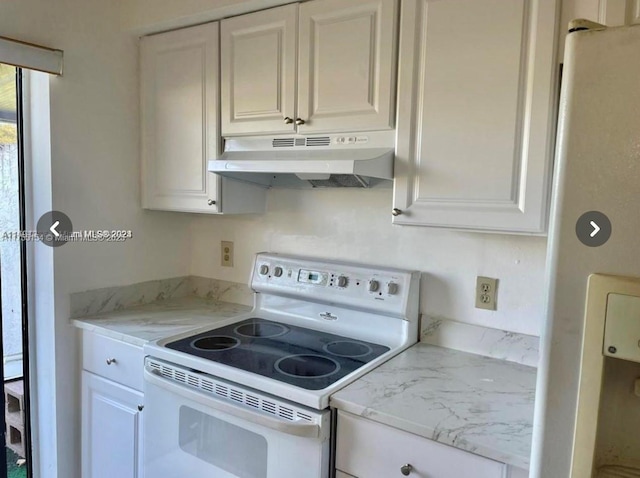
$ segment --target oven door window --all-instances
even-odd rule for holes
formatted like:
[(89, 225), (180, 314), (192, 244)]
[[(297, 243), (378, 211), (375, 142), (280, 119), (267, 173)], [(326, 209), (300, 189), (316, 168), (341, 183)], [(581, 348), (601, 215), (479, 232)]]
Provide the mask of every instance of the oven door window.
[(207, 462), (240, 478), (267, 478), (267, 466), (268, 444), (264, 437), (253, 432), (216, 418), (186, 406), (181, 406), (179, 420), (179, 446), (185, 452)]

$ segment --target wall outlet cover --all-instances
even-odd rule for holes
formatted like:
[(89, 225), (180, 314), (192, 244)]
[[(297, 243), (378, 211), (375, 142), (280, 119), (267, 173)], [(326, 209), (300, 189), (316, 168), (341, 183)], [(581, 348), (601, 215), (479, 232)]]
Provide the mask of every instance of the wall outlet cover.
[(479, 276), (478, 275), (476, 284), (475, 303), (475, 308), (497, 311), (497, 295), (498, 279)]
[(221, 266), (226, 267), (233, 267), (234, 255), (234, 243), (231, 241), (221, 241)]

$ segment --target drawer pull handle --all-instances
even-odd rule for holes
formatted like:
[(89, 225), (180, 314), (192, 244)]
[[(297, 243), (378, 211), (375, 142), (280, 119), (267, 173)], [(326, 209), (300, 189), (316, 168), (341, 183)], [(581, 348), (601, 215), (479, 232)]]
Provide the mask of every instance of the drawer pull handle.
[(287, 124), (291, 124), (295, 121), (293, 119), (289, 117), (285, 117), (284, 119), (284, 123)]
[(106, 360), (106, 364), (109, 365), (116, 363), (116, 359), (114, 358), (107, 358)]
[(295, 124), (298, 125), (304, 125), (305, 123), (304, 119), (298, 118), (295, 120)]
[(413, 469), (412, 465), (410, 464), (404, 464), (400, 469), (402, 475), (407, 476), (410, 474)]
[(144, 405), (140, 404), (137, 407), (138, 411), (143, 411), (144, 407)]
[(397, 208), (393, 208), (392, 210), (392, 214), (395, 218), (396, 217), (403, 214), (403, 211)]

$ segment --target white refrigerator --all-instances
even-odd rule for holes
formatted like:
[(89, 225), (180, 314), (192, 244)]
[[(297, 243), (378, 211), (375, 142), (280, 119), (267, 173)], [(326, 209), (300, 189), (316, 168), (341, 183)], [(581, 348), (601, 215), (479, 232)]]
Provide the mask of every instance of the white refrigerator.
[[(546, 287), (546, 318), (541, 340), (541, 360), (539, 369), (530, 478), (565, 478), (571, 476), (579, 390), (588, 278), (593, 273), (640, 277), (640, 26), (628, 27), (579, 30), (567, 35), (560, 103), (551, 220), (548, 245)], [(596, 470), (608, 459), (618, 458), (622, 464), (640, 458), (640, 397), (633, 401), (633, 382), (624, 383), (620, 392), (628, 403), (636, 403), (627, 410), (609, 410), (615, 418), (638, 426), (620, 427), (619, 435), (635, 427), (635, 436), (622, 437), (615, 443), (598, 443), (591, 476), (623, 477), (640, 476), (630, 469), (610, 467), (608, 472)], [(601, 235), (606, 221), (588, 216), (578, 223), (583, 214), (595, 211), (603, 214), (610, 220), (610, 230)], [(618, 406), (618, 402), (608, 399), (600, 402), (601, 410)], [(596, 247), (585, 234), (591, 238), (608, 239)], [(589, 390), (590, 384), (585, 381), (581, 390)], [(594, 353), (603, 355), (600, 345)], [(578, 237), (579, 229), (586, 244)], [(600, 390), (592, 391), (597, 398)], [(590, 478), (587, 473), (580, 478)]]

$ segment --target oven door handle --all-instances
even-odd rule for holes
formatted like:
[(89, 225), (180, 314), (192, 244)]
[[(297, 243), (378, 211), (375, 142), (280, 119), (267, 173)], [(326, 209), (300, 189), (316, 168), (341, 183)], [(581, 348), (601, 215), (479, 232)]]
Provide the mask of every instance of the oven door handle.
[(266, 414), (241, 407), (180, 384), (167, 379), (151, 371), (145, 367), (144, 374), (144, 379), (148, 382), (200, 404), (249, 422), (263, 426), (276, 431), (295, 436), (310, 438), (318, 438), (320, 435), (320, 426), (316, 424), (294, 422), (290, 422), (266, 415)]

